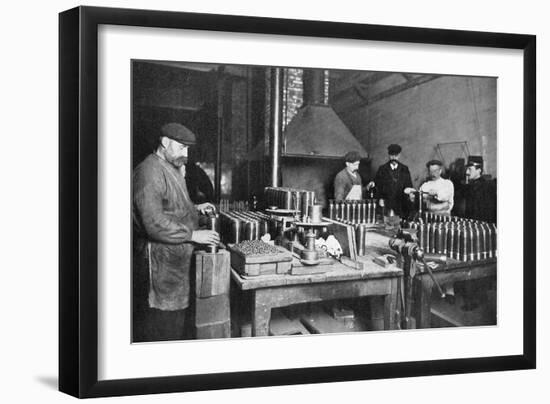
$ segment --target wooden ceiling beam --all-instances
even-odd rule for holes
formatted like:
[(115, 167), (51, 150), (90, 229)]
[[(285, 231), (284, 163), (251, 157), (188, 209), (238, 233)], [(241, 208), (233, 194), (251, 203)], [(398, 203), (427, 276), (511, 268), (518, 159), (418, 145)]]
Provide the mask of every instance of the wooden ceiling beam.
[(369, 86), (395, 73), (387, 72), (375, 72), (371, 73), (361, 72), (352, 76), (344, 80), (343, 84), (335, 83), (335, 87), (334, 96), (337, 96), (341, 94), (350, 89), (354, 89), (356, 87), (360, 87), (364, 88)]
[(365, 99), (362, 97), (363, 101), (356, 103), (352, 105), (348, 103), (339, 105), (335, 103), (332, 104), (333, 108), (339, 113), (343, 113), (344, 114), (349, 113), (359, 108), (367, 106), (386, 98), (390, 97), (412, 88), (428, 82), (440, 77), (439, 75), (421, 75), (406, 82), (388, 89)]

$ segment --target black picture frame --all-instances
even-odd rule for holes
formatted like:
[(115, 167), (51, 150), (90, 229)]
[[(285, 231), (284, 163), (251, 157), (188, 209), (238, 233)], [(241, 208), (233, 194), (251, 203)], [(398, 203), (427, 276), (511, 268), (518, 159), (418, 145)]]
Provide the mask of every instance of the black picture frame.
[[(283, 385), (495, 371), (536, 368), (536, 212), (536, 163), (535, 158), (536, 136), (536, 36), (528, 35), (312, 21), (144, 10), (80, 7), (59, 13), (59, 218), (59, 387), (61, 391), (80, 398)], [(517, 355), (475, 358), (325, 367), (291, 369), (98, 381), (98, 137), (98, 28), (100, 24), (267, 34), (413, 43), (516, 49), (522, 50), (524, 65), (523, 88), (524, 200), (523, 227), (523, 354)]]

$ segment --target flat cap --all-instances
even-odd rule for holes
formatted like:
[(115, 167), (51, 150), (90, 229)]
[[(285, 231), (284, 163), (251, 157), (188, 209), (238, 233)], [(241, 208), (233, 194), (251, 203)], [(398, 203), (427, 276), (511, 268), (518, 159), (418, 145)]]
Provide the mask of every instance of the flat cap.
[(430, 160), (427, 164), (426, 162), (426, 167), (429, 168), (431, 166), (436, 165), (442, 167), (443, 165), (443, 163), (441, 161), (437, 160)]
[(352, 163), (360, 160), (361, 159), (361, 155), (356, 151), (351, 151), (347, 153), (346, 154), (344, 157), (345, 162), (349, 162)]
[(397, 155), (401, 153), (402, 149), (400, 145), (396, 144), (390, 144), (387, 149), (389, 155)]
[(194, 133), (182, 124), (176, 123), (169, 123), (161, 126), (161, 136), (165, 136), (176, 141), (185, 145), (190, 146), (196, 144), (196, 137)]
[(483, 168), (483, 157), (481, 156), (477, 156), (473, 155), (468, 157), (468, 161), (466, 165), (466, 167), (473, 166), (477, 168)]

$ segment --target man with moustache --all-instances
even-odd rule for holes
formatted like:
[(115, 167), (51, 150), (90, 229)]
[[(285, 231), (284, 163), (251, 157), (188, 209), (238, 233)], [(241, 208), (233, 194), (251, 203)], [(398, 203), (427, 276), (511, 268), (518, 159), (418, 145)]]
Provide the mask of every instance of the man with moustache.
[(387, 149), (388, 153), (388, 161), (384, 164), (380, 166), (376, 174), (375, 179), (368, 184), (368, 188), (377, 187), (378, 191), (378, 197), (384, 199), (386, 208), (393, 210), (395, 214), (402, 217), (406, 217), (409, 211), (409, 200), (406, 196), (404, 190), (412, 188), (412, 182), (410, 173), (408, 167), (399, 161), (402, 149), (400, 145), (396, 144), (390, 144)]
[(209, 203), (194, 205), (190, 199), (182, 170), (187, 160), (188, 148), (196, 143), (195, 134), (179, 123), (169, 123), (160, 128), (158, 148), (135, 168), (133, 175), (133, 285), (133, 334), (131, 339), (135, 342), (177, 340), (184, 338), (186, 309), (189, 305), (190, 283), (190, 270), (194, 244), (215, 244), (219, 242), (219, 236), (215, 231), (198, 229), (198, 214), (215, 207)]
[(344, 156), (344, 160), (346, 167), (337, 174), (334, 180), (334, 196), (335, 200), (358, 200), (362, 199), (362, 180), (358, 171), (361, 157), (357, 151), (350, 151)]

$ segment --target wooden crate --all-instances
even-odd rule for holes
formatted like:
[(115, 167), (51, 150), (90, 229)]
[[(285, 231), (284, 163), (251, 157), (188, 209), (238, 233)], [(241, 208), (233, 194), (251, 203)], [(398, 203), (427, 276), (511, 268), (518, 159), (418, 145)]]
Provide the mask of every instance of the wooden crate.
[(230, 255), (228, 251), (224, 250), (220, 250), (215, 253), (210, 253), (203, 251), (196, 251), (196, 297), (202, 298), (229, 293), (230, 277)]
[(231, 266), (237, 271), (243, 275), (248, 276), (253, 276), (277, 274), (285, 274), (290, 272), (291, 266), (292, 256), (291, 252), (280, 246), (274, 246), (280, 251), (276, 254), (262, 255), (246, 256), (238, 249), (234, 248), (234, 245), (229, 245), (228, 248), (231, 254)]

